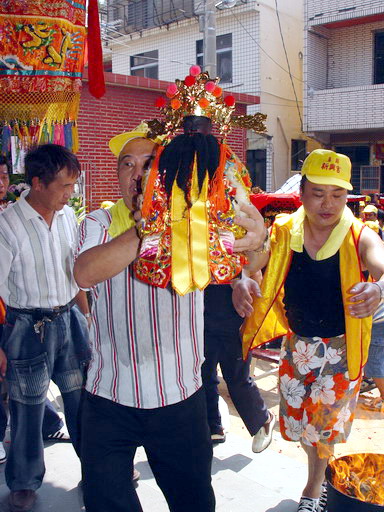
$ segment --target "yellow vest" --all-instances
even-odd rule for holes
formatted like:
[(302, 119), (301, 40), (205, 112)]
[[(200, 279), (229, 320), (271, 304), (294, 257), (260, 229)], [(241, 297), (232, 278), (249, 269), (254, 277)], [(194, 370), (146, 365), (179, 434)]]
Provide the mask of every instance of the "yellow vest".
[[(253, 303), (254, 314), (245, 321), (242, 327), (243, 341), (243, 356), (247, 356), (249, 350), (288, 333), (289, 328), (283, 304), (284, 290), (284, 285), (290, 266), (293, 252), (290, 248), (290, 241), (292, 222), (292, 215), (286, 215), (276, 219), (273, 226), (271, 236), (271, 254), (261, 286), (262, 297), (256, 298)], [(347, 357), (349, 377), (352, 381), (359, 377), (368, 357), (368, 352), (371, 336), (372, 316), (362, 319), (354, 318), (346, 312), (345, 316)], [(365, 280), (361, 270), (361, 264), (358, 251), (358, 241), (364, 226), (359, 220), (355, 219), (339, 250), (341, 285), (344, 308), (346, 308), (348, 301), (348, 290), (357, 283)]]

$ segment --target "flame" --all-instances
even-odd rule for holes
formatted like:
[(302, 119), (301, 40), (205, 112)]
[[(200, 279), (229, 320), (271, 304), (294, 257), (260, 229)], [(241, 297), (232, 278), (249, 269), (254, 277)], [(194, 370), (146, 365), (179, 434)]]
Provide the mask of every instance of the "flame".
[(384, 505), (384, 454), (369, 454), (363, 453), (348, 455), (331, 461), (329, 465), (332, 473), (331, 483), (336, 489), (344, 494), (372, 504)]

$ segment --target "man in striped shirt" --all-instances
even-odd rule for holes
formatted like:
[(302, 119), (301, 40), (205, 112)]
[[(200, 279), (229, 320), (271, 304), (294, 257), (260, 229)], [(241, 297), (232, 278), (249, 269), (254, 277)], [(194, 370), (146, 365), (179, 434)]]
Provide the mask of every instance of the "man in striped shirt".
[[(83, 434), (82, 454), (84, 503), (88, 512), (133, 512), (142, 510), (135, 490), (129, 477), (133, 469), (133, 457), (138, 446), (144, 446), (153, 473), (173, 512), (209, 512), (215, 509), (215, 500), (211, 484), (212, 445), (208, 426), (205, 399), (200, 373), (203, 358), (203, 295), (199, 290), (180, 297), (171, 287), (165, 288), (153, 287), (135, 277), (132, 264), (137, 256), (139, 242), (134, 223), (140, 218), (135, 199), (138, 194), (137, 182), (153, 159), (155, 144), (145, 137), (147, 132), (134, 131), (117, 136), (110, 147), (118, 159), (118, 175), (126, 216), (125, 229), (115, 230), (115, 208), (98, 210), (88, 215), (80, 230), (79, 255), (75, 264), (74, 272), (79, 286), (85, 289), (92, 288), (94, 297), (93, 321), (91, 329), (92, 359), (88, 374), (82, 421)], [(260, 246), (259, 236), (251, 237), (252, 242)]]
[(87, 324), (83, 315), (72, 306), (76, 297), (84, 311), (86, 307), (84, 292), (80, 292), (73, 277), (73, 259), (77, 241), (77, 223), (73, 210), (66, 205), (80, 171), (79, 162), (73, 154), (62, 146), (47, 144), (30, 151), (25, 158), (26, 179), (31, 188), (23, 193), (19, 200), (0, 213), (0, 295), (7, 305), (6, 322), (3, 332), (0, 353), (0, 371), (3, 378), (8, 360), (6, 374), (9, 393), (9, 406), (11, 418), (11, 442), (5, 474), (7, 484), (11, 491), (9, 499), (11, 512), (22, 512), (32, 510), (36, 497), (35, 492), (41, 485), (45, 470), (42, 433), (44, 407), (50, 379), (54, 380), (60, 389), (64, 402), (67, 424), (73, 445), (78, 446), (77, 417), (83, 379), (82, 360), (87, 359)]

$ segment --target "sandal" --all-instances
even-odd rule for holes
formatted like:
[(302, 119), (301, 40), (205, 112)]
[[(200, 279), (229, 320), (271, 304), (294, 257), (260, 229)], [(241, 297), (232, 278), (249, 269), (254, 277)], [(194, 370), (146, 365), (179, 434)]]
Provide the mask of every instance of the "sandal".
[(364, 409), (369, 410), (375, 412), (383, 413), (384, 411), (384, 398), (380, 397), (376, 397), (374, 398), (368, 398), (363, 401), (362, 406)]
[(70, 436), (66, 427), (64, 425), (61, 429), (54, 433), (47, 435), (45, 439), (48, 440), (53, 441), (70, 441)]
[(373, 379), (367, 378), (363, 378), (360, 389), (359, 394), (364, 393), (372, 390), (376, 388), (376, 385)]

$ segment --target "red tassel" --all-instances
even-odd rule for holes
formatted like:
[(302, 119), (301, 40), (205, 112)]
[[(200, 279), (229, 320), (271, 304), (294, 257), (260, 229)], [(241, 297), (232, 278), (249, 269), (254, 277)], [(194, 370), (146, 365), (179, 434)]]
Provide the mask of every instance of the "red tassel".
[(98, 0), (89, 0), (88, 7), (88, 34), (87, 38), (88, 44), (88, 66), (89, 88), (90, 93), (96, 98), (100, 98), (105, 94), (106, 90), (104, 76), (101, 41), (98, 8)]

